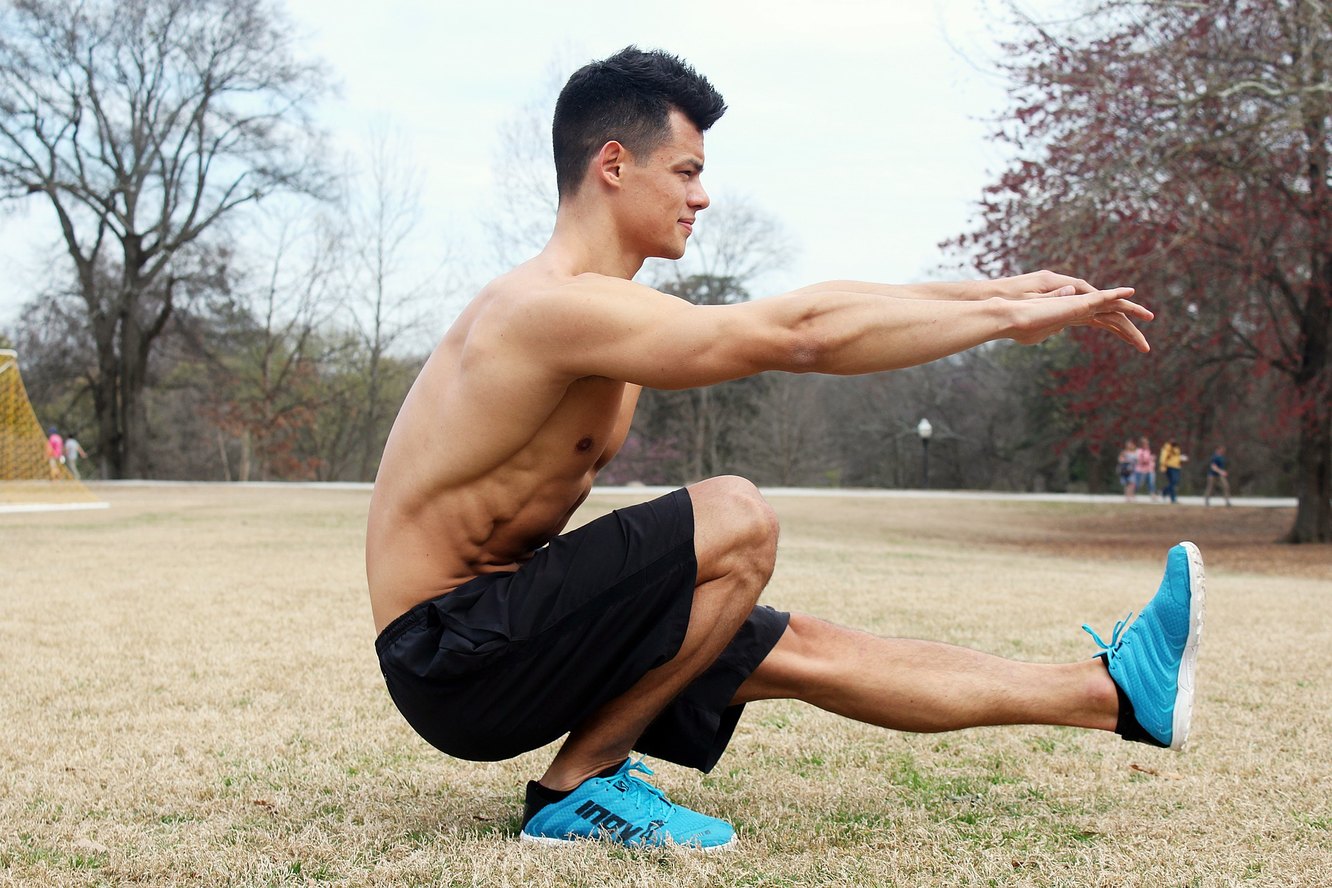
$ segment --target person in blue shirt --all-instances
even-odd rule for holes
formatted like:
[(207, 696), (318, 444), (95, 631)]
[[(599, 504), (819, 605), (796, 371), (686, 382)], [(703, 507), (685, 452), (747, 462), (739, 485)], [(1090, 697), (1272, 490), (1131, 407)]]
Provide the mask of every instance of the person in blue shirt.
[(1207, 473), (1207, 481), (1204, 496), (1204, 506), (1210, 505), (1210, 497), (1214, 488), (1218, 483), (1224, 496), (1226, 505), (1231, 507), (1230, 488), (1228, 478), (1227, 462), (1225, 454), (1226, 450), (1223, 445), (1218, 445), (1210, 458)]

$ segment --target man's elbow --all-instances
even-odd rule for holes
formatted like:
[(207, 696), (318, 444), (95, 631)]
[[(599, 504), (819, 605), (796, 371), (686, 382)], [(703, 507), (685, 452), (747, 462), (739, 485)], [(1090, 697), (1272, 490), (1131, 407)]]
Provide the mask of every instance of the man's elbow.
[(788, 372), (797, 373), (819, 372), (823, 366), (825, 357), (828, 351), (827, 343), (808, 325), (801, 325), (787, 332), (779, 348), (781, 356), (780, 369)]

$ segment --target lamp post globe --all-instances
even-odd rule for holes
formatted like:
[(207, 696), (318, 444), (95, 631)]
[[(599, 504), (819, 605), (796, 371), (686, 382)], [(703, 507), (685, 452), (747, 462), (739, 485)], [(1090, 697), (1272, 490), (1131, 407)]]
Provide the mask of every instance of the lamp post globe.
[(928, 445), (933, 433), (933, 428), (928, 419), (922, 418), (916, 427), (916, 431), (922, 442), (923, 456), (923, 488), (928, 490), (930, 486), (929, 475)]

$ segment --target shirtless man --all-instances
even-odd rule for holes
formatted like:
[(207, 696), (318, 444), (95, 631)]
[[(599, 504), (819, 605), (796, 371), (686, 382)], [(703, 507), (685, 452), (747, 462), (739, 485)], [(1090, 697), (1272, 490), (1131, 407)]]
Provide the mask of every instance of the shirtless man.
[(1047, 271), (990, 282), (896, 286), (838, 281), (737, 305), (700, 307), (631, 282), (646, 257), (682, 257), (694, 222), (710, 202), (702, 186), (703, 133), (726, 109), (713, 86), (674, 56), (631, 48), (574, 73), (557, 103), (553, 132), (560, 199), (553, 236), (540, 255), (484, 287), (446, 334), (415, 381), (389, 437), (371, 502), (367, 541), (367, 570), (381, 666), (395, 704), (423, 738), (450, 755), (473, 760), (507, 759), (569, 735), (539, 780), (528, 784), (521, 837), (544, 843), (596, 836), (630, 845), (676, 843), (714, 850), (734, 844), (731, 825), (673, 804), (639, 776), (647, 767), (628, 758), (632, 749), (706, 771), (718, 762), (746, 702), (792, 697), (863, 722), (907, 731), (941, 731), (994, 724), (1056, 724), (1117, 731), (1127, 738), (1178, 748), (1187, 737), (1203, 591), (1201, 558), (1190, 543), (1172, 548), (1161, 588), (1126, 632), (1121, 623), (1096, 658), (1063, 665), (1022, 663), (932, 642), (881, 638), (756, 604), (775, 564), (778, 522), (753, 484), (736, 477), (717, 477), (561, 532), (627, 435), (640, 389), (705, 386), (770, 370), (850, 375), (918, 365), (998, 338), (1033, 344), (1073, 324), (1099, 326), (1144, 352), (1148, 343), (1132, 322), (1151, 320), (1129, 289), (1097, 290), (1083, 281)]

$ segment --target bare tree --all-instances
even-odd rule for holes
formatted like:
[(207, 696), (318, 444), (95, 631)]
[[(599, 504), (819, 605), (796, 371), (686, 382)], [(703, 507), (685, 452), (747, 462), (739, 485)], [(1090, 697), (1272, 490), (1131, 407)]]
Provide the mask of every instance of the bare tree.
[(394, 411), (385, 400), (387, 369), (401, 370), (401, 364), (384, 360), (391, 349), (421, 324), (420, 306), (427, 296), (451, 289), (443, 260), (435, 264), (434, 273), (413, 273), (411, 259), (421, 217), (422, 170), (409, 160), (410, 147), (402, 136), (380, 126), (370, 134), (364, 174), (368, 182), (348, 202), (346, 237), (352, 262), (349, 285), (353, 327), (359, 334), (364, 362), (364, 400), (360, 415), (360, 447), (358, 479), (372, 481)]
[(322, 180), (316, 165), (316, 132), (304, 111), (325, 87), (321, 67), (295, 59), (287, 22), (263, 0), (15, 0), (0, 9), (0, 200), (40, 194), (53, 208), (98, 352), (93, 388), (104, 476), (117, 477), (143, 473), (140, 451), (148, 432), (143, 397), (149, 355), (172, 315), (203, 238), (243, 206), (277, 191), (317, 191)]
[(502, 267), (511, 267), (532, 256), (542, 248), (551, 233), (558, 203), (553, 159), (551, 154), (549, 122), (558, 88), (554, 92), (529, 102), (515, 115), (502, 123), (498, 135), (498, 146), (492, 162), (492, 177), (495, 183), (493, 202), (484, 222), (497, 263)]
[[(208, 355), (213, 379), (202, 407), (216, 426), (217, 443), (227, 480), (267, 480), (271, 477), (313, 477), (316, 473), (316, 456), (301, 446), (300, 436), (315, 422), (316, 412), (332, 394), (321, 383), (321, 369), (337, 360), (332, 353), (346, 344), (323, 335), (338, 307), (335, 276), (342, 244), (331, 225), (315, 220), (314, 225), (287, 216), (275, 219), (266, 266), (242, 278), (225, 311), (214, 311), (215, 341), (196, 344)], [(240, 451), (233, 468), (229, 454), (232, 440)]]
[(837, 381), (824, 376), (781, 373), (767, 373), (758, 380), (753, 395), (756, 408), (752, 419), (743, 426), (739, 438), (741, 460), (747, 475), (759, 483), (788, 486), (824, 483), (839, 477), (832, 456), (835, 435), (824, 406), (826, 389)]
[(558, 95), (569, 75), (583, 64), (578, 53), (567, 47), (555, 54), (547, 66), (543, 81), (534, 95), (498, 128), (496, 149), (490, 166), (494, 187), (491, 205), (483, 220), (497, 264), (502, 269), (513, 267), (541, 250), (551, 234), (558, 203), (551, 137), (551, 124)]

